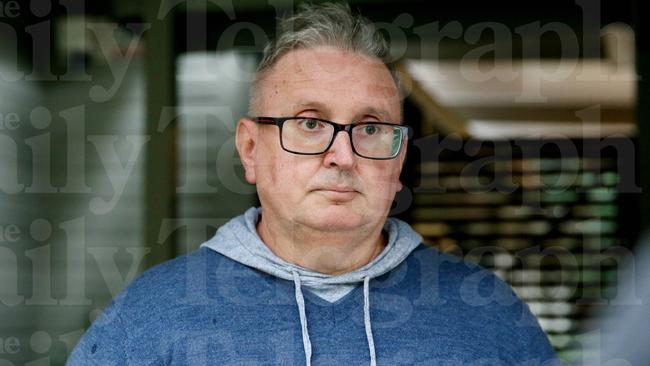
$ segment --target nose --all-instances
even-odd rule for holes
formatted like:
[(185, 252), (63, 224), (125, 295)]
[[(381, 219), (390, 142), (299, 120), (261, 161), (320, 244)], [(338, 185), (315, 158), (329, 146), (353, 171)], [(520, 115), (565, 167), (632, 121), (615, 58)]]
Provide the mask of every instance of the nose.
[(345, 170), (353, 168), (356, 163), (356, 157), (353, 151), (349, 134), (344, 131), (339, 131), (336, 135), (332, 144), (329, 149), (325, 154), (323, 163), (329, 167), (337, 167)]

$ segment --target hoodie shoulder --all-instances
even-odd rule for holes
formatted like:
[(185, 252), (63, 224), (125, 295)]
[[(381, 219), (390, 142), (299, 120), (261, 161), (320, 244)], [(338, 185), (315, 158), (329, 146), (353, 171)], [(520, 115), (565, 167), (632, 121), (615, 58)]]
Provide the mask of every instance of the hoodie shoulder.
[(460, 306), (471, 308), (480, 307), (484, 309), (489, 308), (498, 309), (515, 305), (521, 305), (521, 301), (514, 292), (509, 284), (500, 278), (490, 270), (477, 264), (468, 261), (461, 257), (441, 251), (427, 244), (422, 244), (412, 252), (411, 264), (419, 269), (420, 280), (430, 284), (435, 287), (442, 300), (455, 303)]
[[(154, 266), (143, 272), (125, 288), (119, 296), (128, 306), (125, 310), (130, 308), (139, 309), (160, 305), (176, 303), (181, 299), (189, 297), (199, 284), (208, 284), (212, 280), (216, 280), (214, 273), (222, 261), (229, 259), (207, 248), (200, 248), (192, 252), (172, 259)], [(208, 290), (204, 285), (201, 289)]]
[(560, 365), (547, 338), (527, 304), (520, 299), (511, 286), (488, 269), (465, 260), (461, 257), (443, 252), (427, 244), (423, 244), (414, 250), (409, 259), (418, 276), (420, 294), (415, 304), (423, 307), (432, 313), (443, 314), (462, 331), (471, 330), (477, 334), (483, 334), (488, 338), (492, 337), (499, 340), (496, 346), (503, 357), (509, 359), (510, 364), (521, 364), (522, 360), (544, 360), (544, 365)]

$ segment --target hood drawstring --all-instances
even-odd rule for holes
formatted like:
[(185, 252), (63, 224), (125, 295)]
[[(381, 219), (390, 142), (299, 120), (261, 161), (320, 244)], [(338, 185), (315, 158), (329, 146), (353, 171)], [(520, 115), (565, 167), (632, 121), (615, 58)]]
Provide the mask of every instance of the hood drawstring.
[[(294, 270), (292, 270), (292, 274), (295, 288), (295, 297), (299, 311), (302, 335), (304, 354), (305, 352), (306, 366), (311, 366), (312, 347), (308, 331), (304, 299), (301, 287), (301, 282), (299, 274)], [(364, 279), (364, 324), (370, 356), (370, 366), (376, 366), (376, 357), (374, 340), (371, 326), (369, 300), (369, 285), (370, 277), (366, 276)]]
[(366, 276), (364, 279), (364, 322), (367, 340), (369, 349), (370, 357), (370, 366), (376, 366), (376, 358), (374, 340), (372, 332), (370, 316), (369, 305), (369, 283), (370, 277)]
[(304, 299), (301, 288), (301, 283), (299, 275), (296, 271), (292, 271), (295, 289), (295, 296), (299, 311), (301, 327), (303, 343), (306, 361), (306, 366), (311, 366), (311, 357), (312, 353), (311, 342), (309, 336), (307, 325), (307, 320), (306, 316)]

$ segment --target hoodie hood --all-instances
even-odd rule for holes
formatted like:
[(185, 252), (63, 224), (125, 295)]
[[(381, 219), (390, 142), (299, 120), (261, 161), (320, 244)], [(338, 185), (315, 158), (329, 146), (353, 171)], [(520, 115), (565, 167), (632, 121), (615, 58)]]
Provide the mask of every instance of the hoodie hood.
[(323, 274), (288, 262), (278, 257), (263, 243), (256, 230), (256, 226), (261, 212), (260, 208), (250, 208), (244, 214), (231, 220), (219, 229), (212, 239), (202, 244), (201, 247), (207, 247), (237, 262), (285, 280), (293, 281), (295, 288), (295, 298), (299, 312), (306, 363), (310, 366), (312, 350), (309, 335), (302, 286), (328, 301), (333, 302), (343, 297), (362, 282), (364, 289), (364, 321), (371, 366), (376, 365), (376, 356), (370, 316), (370, 279), (383, 275), (396, 267), (405, 260), (412, 251), (422, 243), (422, 237), (403, 221), (391, 217), (386, 220), (384, 230), (387, 234), (387, 245), (380, 254), (367, 264), (353, 271), (337, 275)]

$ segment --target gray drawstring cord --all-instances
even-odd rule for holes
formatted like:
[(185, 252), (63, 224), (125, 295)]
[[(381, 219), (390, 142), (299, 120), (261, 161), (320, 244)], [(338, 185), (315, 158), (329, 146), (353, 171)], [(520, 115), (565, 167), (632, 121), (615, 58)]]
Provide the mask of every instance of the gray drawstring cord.
[(370, 277), (366, 276), (364, 279), (364, 322), (367, 340), (369, 349), (370, 357), (370, 366), (376, 366), (376, 357), (374, 341), (372, 331), (370, 318), (369, 303), (369, 283)]
[[(300, 276), (296, 271), (292, 271), (292, 273), (295, 289), (295, 297), (299, 311), (304, 352), (307, 366), (311, 366), (312, 347), (308, 332), (307, 321), (304, 298), (302, 293)], [(369, 285), (370, 277), (366, 276), (364, 279), (364, 324), (370, 356), (370, 366), (376, 366), (376, 357), (374, 340), (371, 326), (369, 300)]]
[(293, 278), (295, 287), (295, 296), (299, 311), (302, 335), (303, 345), (305, 356), (307, 366), (311, 366), (311, 361), (312, 349), (307, 326), (307, 321), (305, 309), (305, 305), (301, 287), (300, 277), (296, 271), (292, 271)]

